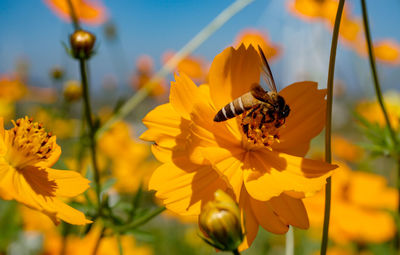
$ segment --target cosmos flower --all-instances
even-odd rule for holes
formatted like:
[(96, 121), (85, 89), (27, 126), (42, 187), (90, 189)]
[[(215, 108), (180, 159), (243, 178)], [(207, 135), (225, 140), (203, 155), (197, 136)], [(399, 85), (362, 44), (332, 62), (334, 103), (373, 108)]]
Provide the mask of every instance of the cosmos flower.
[(116, 122), (99, 140), (99, 146), (102, 153), (110, 159), (112, 176), (117, 180), (113, 187), (118, 191), (124, 193), (135, 193), (141, 184), (146, 187), (151, 174), (154, 169), (159, 166), (159, 163), (154, 160), (150, 160), (151, 153), (149, 145), (137, 140), (133, 137), (131, 127), (125, 122)]
[(0, 100), (8, 102), (14, 102), (20, 99), (26, 94), (27, 90), (26, 86), (21, 80), (16, 77), (12, 75), (4, 75), (0, 76)]
[[(89, 25), (101, 25), (107, 20), (107, 16), (106, 9), (100, 0), (71, 0), (77, 17), (80, 21), (85, 23)], [(71, 19), (70, 10), (67, 0), (44, 0), (44, 3), (58, 16), (64, 20), (70, 22)]]
[[(184, 73), (192, 79), (198, 81), (204, 81), (206, 77), (208, 64), (206, 62), (203, 58), (197, 56), (193, 56), (189, 55), (181, 60), (177, 65), (176, 70), (179, 73)], [(163, 54), (163, 59), (164, 65), (168, 60), (176, 54), (172, 51), (168, 51)]]
[(237, 36), (234, 44), (236, 47), (243, 43), (247, 48), (251, 43), (254, 47), (260, 46), (265, 54), (269, 62), (270, 61), (271, 62), (276, 59), (281, 55), (281, 49), (278, 45), (271, 42), (269, 38), (267, 33), (259, 30), (253, 29), (243, 29)]
[[(395, 189), (388, 187), (385, 178), (375, 174), (358, 171), (352, 171), (349, 167), (342, 163), (337, 163), (342, 166), (337, 170), (333, 176), (331, 213), (329, 234), (331, 238), (337, 243), (346, 244), (350, 242), (365, 243), (376, 243), (388, 241), (393, 237), (396, 229), (394, 220), (388, 211), (395, 211), (397, 207), (397, 193)], [(320, 231), (322, 228), (325, 195), (323, 191), (317, 194), (313, 197), (308, 198), (304, 201), (309, 214), (311, 227), (316, 233), (318, 240), (320, 237)]]
[[(132, 87), (137, 90), (143, 88), (151, 79), (154, 74), (154, 61), (150, 56), (146, 55), (141, 55), (136, 62), (136, 69), (131, 79)], [(160, 80), (158, 81), (154, 81), (154, 84), (151, 85), (153, 89), (149, 93), (150, 96), (157, 97), (162, 97), (167, 91), (164, 80)]]
[[(364, 100), (359, 102), (356, 108), (357, 113), (361, 115), (364, 118), (371, 123), (375, 123), (382, 127), (386, 126), (386, 122), (379, 103), (375, 100), (372, 101)], [(389, 118), (390, 122), (394, 129), (398, 129), (400, 122), (400, 94), (396, 91), (388, 91), (384, 93), (384, 99), (385, 105)]]
[(52, 169), (51, 167), (58, 159), (61, 153), (61, 149), (56, 143), (56, 137), (45, 131), (41, 124), (32, 121), (26, 117), (13, 121), (14, 127), (8, 130), (4, 130), (3, 125), (3, 119), (0, 117), (0, 198), (8, 200), (13, 199), (31, 208), (39, 211), (50, 217), (54, 223), (58, 224), (60, 219), (71, 224), (81, 225), (92, 222), (85, 219), (85, 217), (83, 213), (65, 204), (60, 198), (65, 197), (65, 198), (74, 197), (85, 191), (89, 186), (89, 181), (74, 171), (69, 171)]
[[(148, 141), (154, 141), (153, 153), (163, 164), (153, 174), (150, 180), (149, 188), (157, 191), (156, 196), (161, 199), (168, 209), (183, 215), (198, 215), (202, 206), (212, 198), (215, 190), (220, 189), (231, 195), (238, 203), (241, 209), (242, 221), (245, 216), (246, 238), (240, 249), (248, 248), (256, 236), (259, 226), (273, 233), (286, 233), (289, 224), (301, 228), (308, 228), (307, 213), (300, 198), (311, 195), (325, 185), (325, 180), (336, 166), (313, 160), (303, 158), (309, 148), (310, 140), (318, 134), (324, 126), (325, 102), (325, 90), (318, 90), (315, 82), (301, 82), (290, 85), (280, 92), (292, 110), (284, 126), (267, 125), (258, 118), (250, 120), (256, 125), (245, 134), (241, 122), (245, 114), (223, 122), (213, 122), (214, 117), (219, 110), (234, 99), (251, 90), (251, 85), (260, 81), (260, 58), (258, 53), (251, 45), (247, 48), (242, 44), (238, 49), (228, 48), (214, 58), (209, 75), (209, 83), (198, 87), (184, 74), (175, 77), (176, 81), (171, 83), (170, 102), (159, 106), (148, 114), (143, 121), (149, 129), (142, 134), (141, 138)], [(263, 128), (257, 129), (259, 123)]]
[[(395, 66), (400, 64), (400, 44), (393, 39), (384, 39), (373, 43), (373, 47), (374, 53), (375, 58), (382, 63)], [(361, 40), (360, 41), (360, 42), (355, 44), (354, 47), (359, 54), (364, 57), (368, 57), (367, 45), (365, 39)]]
[(364, 153), (363, 149), (351, 142), (345, 138), (339, 135), (334, 135), (332, 138), (332, 152), (334, 156), (339, 158), (350, 162), (354, 162), (358, 161), (363, 157)]

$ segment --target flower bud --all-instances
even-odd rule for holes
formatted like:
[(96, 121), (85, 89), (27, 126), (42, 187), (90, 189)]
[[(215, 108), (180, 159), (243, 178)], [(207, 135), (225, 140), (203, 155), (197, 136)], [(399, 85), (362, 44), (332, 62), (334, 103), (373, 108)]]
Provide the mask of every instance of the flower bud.
[(92, 54), (92, 52), (96, 39), (96, 37), (91, 33), (87, 31), (83, 30), (78, 30), (73, 33), (70, 37), (70, 41), (72, 52), (74, 57), (80, 59), (85, 59), (89, 58)]
[(50, 77), (54, 80), (58, 81), (63, 79), (64, 75), (64, 71), (61, 67), (57, 66), (56, 66), (50, 70)]
[(78, 100), (81, 98), (82, 94), (82, 89), (81, 85), (78, 81), (72, 80), (71, 81), (67, 81), (64, 85), (64, 89), (63, 93), (65, 100), (69, 102), (73, 102)]
[(217, 190), (214, 195), (215, 199), (209, 202), (203, 207), (199, 217), (199, 225), (201, 230), (205, 235), (204, 240), (216, 248), (223, 251), (232, 251), (237, 249), (242, 242), (244, 237), (241, 222), (240, 211), (235, 201), (228, 195), (221, 190)]

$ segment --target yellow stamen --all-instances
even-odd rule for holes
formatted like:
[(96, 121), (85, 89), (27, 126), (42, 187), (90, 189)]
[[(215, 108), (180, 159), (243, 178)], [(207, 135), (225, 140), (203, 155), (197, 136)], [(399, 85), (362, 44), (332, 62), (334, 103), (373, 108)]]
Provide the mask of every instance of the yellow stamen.
[(33, 165), (38, 162), (49, 158), (55, 149), (55, 137), (45, 131), (41, 123), (34, 122), (26, 117), (13, 121), (14, 127), (10, 131), (9, 135), (10, 148), (7, 153), (6, 158), (10, 165), (20, 170), (29, 165)]

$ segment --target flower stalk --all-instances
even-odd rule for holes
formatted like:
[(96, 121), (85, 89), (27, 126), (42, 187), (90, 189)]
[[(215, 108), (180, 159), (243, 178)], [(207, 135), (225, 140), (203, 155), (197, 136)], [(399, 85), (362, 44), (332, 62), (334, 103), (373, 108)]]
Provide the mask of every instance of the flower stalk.
[[(390, 134), (391, 139), (395, 149), (392, 153), (392, 156), (395, 158), (398, 170), (397, 175), (397, 187), (399, 195), (398, 208), (398, 213), (400, 216), (400, 155), (397, 150), (399, 142), (398, 142), (396, 134), (392, 126), (385, 106), (380, 84), (378, 76), (372, 42), (366, 5), (365, 0), (361, 0), (363, 22), (368, 51), (368, 56), (374, 83), (374, 87), (377, 100), (384, 116), (385, 121)], [(400, 238), (399, 231), (397, 228), (395, 239), (395, 246), (396, 250), (400, 250)]]
[(79, 62), (81, 79), (82, 87), (82, 95), (83, 99), (85, 116), (87, 125), (89, 129), (89, 139), (94, 176), (96, 195), (97, 195), (98, 215), (101, 215), (101, 200), (100, 196), (101, 191), (100, 176), (99, 170), (97, 162), (97, 154), (96, 141), (95, 136), (96, 130), (92, 116), (91, 104), (90, 103), (89, 88), (87, 70), (87, 64), (86, 60), (91, 57), (95, 41), (95, 36), (88, 32), (80, 29), (80, 24), (73, 6), (71, 0), (67, 0), (70, 9), (71, 19), (72, 19), (75, 31), (70, 37), (70, 41), (73, 55)]
[[(334, 25), (332, 39), (330, 55), (328, 75), (327, 84), (327, 96), (326, 119), (325, 146), (325, 161), (328, 163), (332, 163), (331, 142), (332, 113), (333, 96), (333, 92), (334, 76), (336, 56), (337, 46), (339, 33), (340, 23), (344, 7), (345, 0), (340, 0), (339, 2)], [(321, 255), (325, 255), (327, 251), (328, 241), (329, 224), (331, 201), (331, 177), (328, 177), (325, 189), (325, 205), (324, 216), (323, 231), (321, 247)]]

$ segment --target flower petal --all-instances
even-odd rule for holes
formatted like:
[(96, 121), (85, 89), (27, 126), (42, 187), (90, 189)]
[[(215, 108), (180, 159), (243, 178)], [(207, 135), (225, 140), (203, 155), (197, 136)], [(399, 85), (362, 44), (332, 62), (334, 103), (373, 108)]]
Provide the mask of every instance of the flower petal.
[(231, 150), (215, 147), (211, 147), (207, 148), (202, 148), (201, 152), (204, 156), (212, 165), (214, 167), (229, 186), (233, 191), (238, 202), (239, 199), (243, 184), (243, 175), (242, 168), (243, 164), (242, 159), (244, 155), (242, 150), (237, 148), (235, 151), (235, 147)]
[(57, 188), (55, 192), (56, 196), (69, 197), (73, 197), (78, 195), (82, 193), (89, 188), (89, 180), (81, 176), (78, 172), (65, 170), (57, 170), (48, 168), (46, 171), (48, 175), (49, 180), (54, 180), (57, 186)]
[(239, 247), (239, 251), (245, 250), (245, 249), (249, 248), (256, 237), (257, 234), (259, 229), (259, 224), (254, 214), (249, 200), (249, 196), (244, 188), (243, 187), (241, 194), (239, 206), (241, 210), (242, 225), (244, 225), (245, 232), (246, 234), (244, 239), (242, 243)]
[(57, 208), (57, 212), (56, 217), (70, 224), (79, 225), (83, 225), (88, 224), (93, 222), (91, 221), (86, 219), (84, 214), (81, 211), (77, 210), (56, 198), (53, 202), (55, 207)]
[(171, 82), (170, 97), (169, 95), (170, 102), (175, 110), (179, 113), (179, 115), (185, 119), (190, 119), (190, 112), (194, 104), (201, 95), (199, 90), (195, 83), (187, 76), (182, 73), (181, 76), (175, 75), (175, 82)]
[(296, 199), (289, 196), (283, 193), (278, 197), (273, 197), (269, 201), (275, 213), (281, 217), (285, 223), (303, 229), (307, 229), (309, 226), (309, 222), (307, 212), (303, 203), (301, 199)]
[(143, 122), (148, 129), (139, 137), (142, 139), (148, 141), (153, 141), (157, 144), (163, 147), (167, 148), (171, 148), (175, 147), (181, 140), (184, 144), (188, 135), (188, 127), (190, 122), (182, 118), (179, 114), (172, 106), (172, 104), (165, 104), (157, 107), (153, 110), (148, 113), (143, 120)]
[(326, 181), (326, 178), (332, 174), (331, 171), (338, 166), (315, 160), (306, 159), (282, 153), (278, 153), (266, 150), (259, 150), (247, 154), (244, 163), (244, 182), (247, 190), (252, 197), (257, 200), (266, 201), (276, 196), (279, 196), (282, 192), (289, 191), (303, 192), (305, 196), (309, 196), (322, 188)]
[(241, 141), (242, 137), (235, 119), (232, 119), (222, 123), (218, 123), (213, 121), (216, 111), (211, 108), (208, 104), (200, 102), (193, 107), (193, 110), (191, 116), (193, 123), (190, 127), (192, 133), (190, 146), (192, 154), (191, 159), (196, 163), (201, 164), (204, 159), (201, 156), (201, 152), (197, 151), (203, 147), (222, 147), (231, 149), (240, 148), (241, 146)]
[(310, 140), (321, 132), (325, 124), (325, 120), (326, 102), (325, 98), (326, 94), (326, 89), (319, 90), (316, 82), (298, 82), (284, 88), (279, 94), (284, 97), (291, 110), (289, 116), (287, 117), (285, 126), (280, 131), (280, 143), (274, 143), (272, 147), (275, 150), (298, 156), (303, 156), (308, 152)]
[(256, 200), (249, 196), (249, 200), (251, 205), (252, 210), (259, 224), (266, 230), (272, 233), (279, 234), (283, 234), (287, 232), (289, 227), (274, 211), (272, 206), (270, 202), (268, 200), (267, 202)]
[[(198, 215), (200, 212), (201, 206), (214, 198), (214, 193), (217, 189), (226, 190), (226, 184), (212, 168), (208, 166), (201, 166), (190, 164), (190, 162), (186, 162), (185, 171), (173, 163), (172, 162), (168, 162), (156, 169), (149, 182), (149, 190), (156, 190), (156, 196), (161, 199), (167, 208), (176, 213), (183, 215)], [(184, 164), (185, 162), (179, 162)]]
[(250, 91), (252, 84), (260, 82), (260, 57), (257, 51), (256, 51), (251, 44), (247, 49), (243, 44), (237, 50), (231, 47), (226, 49), (214, 58), (210, 69), (209, 76), (210, 92), (212, 100), (217, 109), (220, 109), (235, 99)]

